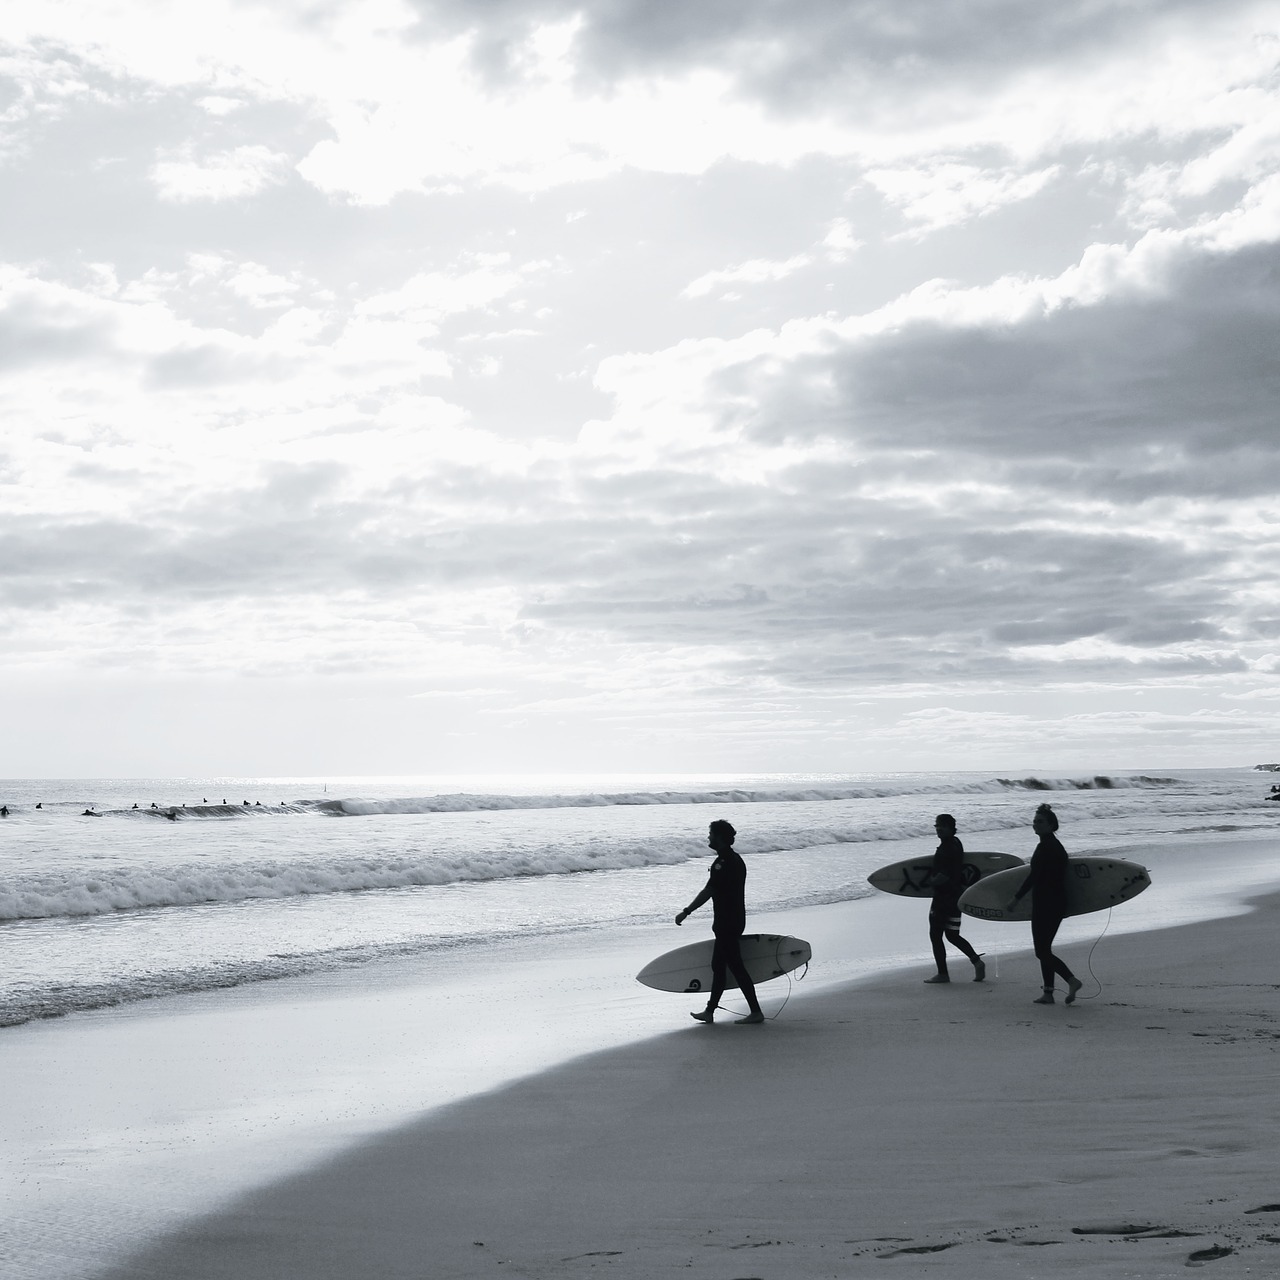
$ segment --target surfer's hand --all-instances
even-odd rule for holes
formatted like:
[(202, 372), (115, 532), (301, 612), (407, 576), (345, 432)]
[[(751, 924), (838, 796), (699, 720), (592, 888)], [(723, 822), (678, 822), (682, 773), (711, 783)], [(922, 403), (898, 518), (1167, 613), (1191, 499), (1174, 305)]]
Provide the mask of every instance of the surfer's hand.
[(675, 924), (678, 926), (682, 925), (684, 920), (686, 917), (686, 912), (682, 911), (675, 916)]

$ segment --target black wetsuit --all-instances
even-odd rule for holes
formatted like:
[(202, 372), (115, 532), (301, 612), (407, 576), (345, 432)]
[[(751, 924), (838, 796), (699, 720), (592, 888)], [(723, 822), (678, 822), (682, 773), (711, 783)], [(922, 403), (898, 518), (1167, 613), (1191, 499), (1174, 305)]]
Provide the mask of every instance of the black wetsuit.
[(1055, 973), (1069, 981), (1075, 977), (1067, 965), (1052, 952), (1052, 944), (1066, 912), (1067, 853), (1055, 835), (1047, 832), (1041, 838), (1030, 860), (1030, 873), (1014, 897), (1018, 900), (1032, 892), (1032, 933), (1034, 952), (1041, 965), (1043, 985), (1047, 991), (1053, 987)]
[(719, 850), (710, 870), (707, 884), (688, 909), (694, 910), (710, 899), (713, 905), (713, 933), (715, 937), (712, 960), (713, 980), (708, 1005), (711, 1009), (717, 1006), (726, 986), (727, 972), (732, 972), (753, 1012), (759, 1008), (753, 983), (741, 955), (741, 938), (745, 930), (745, 889), (746, 867), (740, 855), (730, 847)]
[(934, 858), (932, 882), (934, 887), (929, 916), (930, 940), (939, 974), (946, 975), (948, 971), (944, 938), (976, 964), (978, 960), (977, 952), (959, 933), (961, 918), (958, 901), (966, 886), (964, 879), (964, 854), (962, 841), (953, 833), (941, 836)]

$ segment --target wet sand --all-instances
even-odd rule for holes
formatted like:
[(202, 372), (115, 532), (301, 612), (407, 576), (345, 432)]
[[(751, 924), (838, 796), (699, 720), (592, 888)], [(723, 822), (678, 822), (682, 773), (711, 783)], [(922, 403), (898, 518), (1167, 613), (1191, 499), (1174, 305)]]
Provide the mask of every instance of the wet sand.
[(604, 1052), (439, 1110), (308, 1171), (258, 1190), (162, 1239), (109, 1274), (116, 1280), (412, 1280), (483, 1277), (770, 1278), (901, 1275), (1162, 1277), (1207, 1265), (1220, 1278), (1280, 1272), (1280, 1088), (1280, 894), (1269, 895), (1248, 914), (1106, 939), (1101, 989), (1087, 977), (1085, 946), (1063, 948), (1087, 984), (1075, 1006), (1035, 1007), (1039, 973), (1031, 955), (1001, 956), (997, 981), (923, 986), (931, 966), (797, 995), (765, 1026), (695, 1025)]

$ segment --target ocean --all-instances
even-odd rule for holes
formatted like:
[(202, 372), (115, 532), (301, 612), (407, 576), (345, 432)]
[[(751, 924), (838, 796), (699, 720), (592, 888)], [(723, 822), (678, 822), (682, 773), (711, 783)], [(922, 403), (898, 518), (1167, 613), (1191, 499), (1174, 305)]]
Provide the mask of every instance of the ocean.
[(857, 900), (874, 894), (865, 877), (875, 867), (932, 849), (934, 814), (954, 813), (965, 847), (1030, 855), (1032, 812), (1042, 800), (1054, 803), (1070, 854), (1254, 837), (1275, 831), (1280, 807), (1267, 801), (1272, 774), (1242, 769), (1138, 771), (1106, 774), (997, 776), (979, 772), (861, 775), (263, 778), (240, 777), (0, 781), (0, 974), (0, 1027), (185, 992), (209, 991), (408, 956), (417, 958), (543, 935), (597, 934), (668, 920), (703, 884), (708, 822), (724, 817), (734, 824), (748, 867), (748, 914)]

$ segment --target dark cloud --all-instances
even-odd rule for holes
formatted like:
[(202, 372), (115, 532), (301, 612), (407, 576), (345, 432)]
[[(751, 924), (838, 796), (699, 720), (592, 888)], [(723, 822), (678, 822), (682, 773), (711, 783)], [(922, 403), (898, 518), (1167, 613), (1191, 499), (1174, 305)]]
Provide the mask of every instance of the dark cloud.
[(203, 343), (198, 345), (178, 347), (155, 356), (147, 362), (145, 385), (164, 390), (220, 386), (257, 380), (282, 379), (298, 371), (303, 363), (299, 360), (291, 361), (279, 356), (266, 356), (250, 351), (234, 351), (212, 343)]
[(1280, 246), (1262, 245), (1234, 254), (1208, 254), (1183, 263), (1163, 286), (1089, 305), (1070, 305), (1024, 322), (953, 326), (922, 319), (877, 336), (846, 343), (832, 355), (806, 356), (776, 374), (777, 362), (732, 370), (725, 377), (725, 390), (753, 392), (748, 432), (768, 440), (838, 437), (875, 450), (933, 450), (970, 468), (985, 461), (1002, 477), (1030, 467), (1036, 482), (1131, 501), (1167, 494), (1239, 496), (1270, 491), (1280, 388)]
[[(344, 469), (334, 464), (291, 465), (275, 462), (260, 484), (149, 513), (147, 522), (0, 516), (0, 597), (17, 611), (106, 604), (121, 619), (140, 609), (156, 626), (186, 627), (190, 608), (211, 604), (245, 624), (292, 604), (327, 638), (310, 664), (328, 662), (349, 612), (392, 606), (400, 615), (496, 590), (520, 604), (511, 639), (533, 644), (697, 653), (726, 679), (758, 678), (801, 690), (898, 683), (1050, 680), (1230, 672), (1245, 667), (1236, 637), (1247, 635), (1250, 611), (1235, 595), (1247, 575), (1223, 572), (1223, 543), (1192, 549), (1172, 539), (1115, 531), (1048, 505), (1040, 492), (1028, 492), (1021, 505), (937, 504), (921, 492), (872, 499), (860, 491), (865, 469), (799, 467), (767, 488), (715, 474), (656, 469), (598, 479), (541, 465), (521, 474), (451, 464), (438, 474), (352, 494)], [(1125, 657), (1073, 652), (1067, 662), (1052, 659), (1052, 651), (1082, 643), (1125, 650)], [(477, 624), (452, 623), (450, 634), (470, 636)], [(496, 642), (492, 619), (476, 632)], [(1265, 628), (1271, 612), (1258, 606), (1258, 624)]]
[(114, 325), (104, 316), (87, 315), (75, 308), (43, 304), (29, 296), (16, 295), (0, 308), (0, 370), (13, 371), (46, 365), (72, 363), (93, 354), (109, 341)]
[[(1118, 44), (1138, 40), (1182, 14), (1203, 15), (1198, 0), (1075, 0), (1047, 7), (1006, 0), (964, 0), (940, 5), (934, 0), (707, 0), (689, 4), (654, 4), (646, 0), (411, 0), (421, 14), (422, 37), (474, 32), (476, 63), (498, 83), (521, 75), (523, 44), (540, 24), (580, 19), (577, 73), (592, 88), (632, 74), (660, 74), (708, 68), (733, 74), (742, 93), (782, 109), (807, 108), (819, 102), (827, 110), (855, 109), (874, 118), (893, 100), (895, 112), (914, 97), (921, 120), (939, 96), (969, 87), (988, 94), (994, 79), (1113, 52)], [(1240, 5), (1223, 4), (1220, 14)]]

